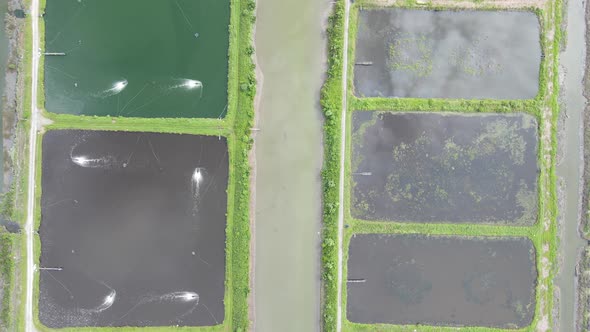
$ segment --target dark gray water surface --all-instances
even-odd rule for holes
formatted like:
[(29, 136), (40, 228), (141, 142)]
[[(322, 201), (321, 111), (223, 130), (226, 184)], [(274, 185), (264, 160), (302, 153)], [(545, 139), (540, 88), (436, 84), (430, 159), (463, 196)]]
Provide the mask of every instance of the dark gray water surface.
[(538, 91), (541, 54), (539, 20), (533, 12), (483, 11), (437, 11), (396, 9), (360, 10), (358, 21), (359, 26), (356, 42), (356, 62), (372, 62), (371, 66), (357, 65), (354, 71), (355, 95), (365, 97), (469, 98), (526, 99), (535, 97)]
[(536, 220), (537, 212), (537, 126), (534, 117), (525, 114), (511, 115), (490, 114), (482, 115), (471, 115), (444, 113), (392, 113), (370, 112), (373, 118), (368, 118), (365, 112), (354, 112), (353, 119), (357, 131), (353, 133), (352, 154), (352, 176), (353, 182), (352, 215), (360, 219), (424, 222), (470, 222), (493, 223), (533, 224)]
[(226, 115), (227, 107), (228, 56), (229, 42), (229, 0), (179, 0), (157, 1), (133, 0), (48, 0), (44, 17), (46, 25), (46, 52), (65, 52), (66, 56), (46, 56), (45, 61), (45, 83), (46, 107), (48, 111), (58, 113), (139, 117), (193, 117), (215, 118)]
[(535, 309), (535, 292), (536, 272), (534, 248), (530, 240), (523, 238), (486, 239), (482, 238), (432, 237), (417, 235), (388, 235), (367, 234), (353, 236), (349, 247), (348, 280), (365, 280), (365, 282), (348, 282), (347, 305), (347, 317), (350, 321), (364, 323), (418, 324), (460, 326), (485, 326), (511, 328), (528, 326), (532, 320)]
[[(191, 135), (66, 130), (47, 132), (43, 138), (41, 221), (40, 295), (39, 312), (41, 322), (49, 327), (84, 326), (110, 326), (215, 325), (224, 321), (225, 240), (228, 170), (227, 142), (224, 138)], [(110, 308), (106, 298), (116, 292)], [(63, 268), (63, 270), (43, 270), (43, 268)]]

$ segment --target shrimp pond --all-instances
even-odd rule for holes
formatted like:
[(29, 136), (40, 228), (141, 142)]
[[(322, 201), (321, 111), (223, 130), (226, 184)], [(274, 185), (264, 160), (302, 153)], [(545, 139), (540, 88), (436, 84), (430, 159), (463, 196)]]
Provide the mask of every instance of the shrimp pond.
[(54, 328), (77, 326), (162, 326), (166, 325), (199, 326), (217, 325), (224, 321), (225, 267), (225, 239), (228, 174), (228, 146), (225, 138), (214, 136), (70, 130), (51, 130), (43, 136), (41, 218), (39, 233), (41, 239), (39, 317), (44, 325)]
[(169, 118), (217, 118), (225, 116), (227, 109), (229, 32), (230, 8), (229, 0), (217, 1), (199, 1), (177, 0), (172, 1), (114, 0), (48, 0), (45, 15), (45, 52), (63, 54), (45, 56), (45, 90), (46, 108), (49, 112), (88, 115), (105, 115), (130, 117)]

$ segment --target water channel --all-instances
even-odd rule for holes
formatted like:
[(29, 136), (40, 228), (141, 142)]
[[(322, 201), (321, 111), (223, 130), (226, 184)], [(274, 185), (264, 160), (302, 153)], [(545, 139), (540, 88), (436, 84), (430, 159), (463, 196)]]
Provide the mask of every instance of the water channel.
[(566, 116), (563, 131), (563, 135), (561, 145), (563, 158), (557, 167), (557, 174), (562, 183), (564, 202), (561, 206), (562, 225), (561, 230), (561, 266), (557, 282), (560, 289), (560, 331), (575, 331), (575, 301), (576, 295), (575, 268), (583, 242), (578, 231), (581, 192), (580, 185), (582, 149), (582, 114), (586, 101), (582, 93), (582, 84), (585, 62), (585, 33), (584, 2), (580, 0), (569, 0), (567, 4), (567, 49), (560, 55), (561, 69), (563, 74), (562, 93), (562, 103), (565, 107)]
[(320, 172), (322, 161), (322, 119), (319, 102), (326, 60), (326, 38), (324, 30), (330, 5), (329, 0), (258, 0), (255, 42), (259, 72), (258, 79), (261, 84), (257, 104), (257, 125), (261, 130), (255, 136), (256, 175), (255, 191), (256, 199), (254, 230), (255, 241), (254, 282), (254, 330), (259, 332), (274, 331), (319, 331), (320, 285), (320, 268), (321, 187)]
[[(5, 75), (8, 56), (9, 46), (8, 35), (5, 29), (5, 17), (8, 10), (8, 0), (0, 0), (0, 74), (0, 96), (4, 95), (5, 83)], [(0, 152), (0, 171), (3, 172), (5, 168), (4, 167), (4, 149), (2, 154)], [(0, 188), (3, 188), (4, 186), (5, 177), (0, 175)], [(4, 103), (3, 98), (0, 98), (0, 109), (4, 110)], [(0, 148), (4, 148), (3, 140), (0, 140)], [(4, 127), (3, 126), (2, 121), (2, 117), (0, 117), (0, 128)]]

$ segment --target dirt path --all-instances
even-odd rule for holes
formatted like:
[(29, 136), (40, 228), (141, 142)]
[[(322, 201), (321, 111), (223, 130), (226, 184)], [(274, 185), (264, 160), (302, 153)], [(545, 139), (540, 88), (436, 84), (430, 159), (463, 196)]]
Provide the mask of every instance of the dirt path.
[(27, 202), (27, 216), (25, 229), (27, 242), (27, 268), (25, 328), (27, 332), (32, 331), (36, 331), (33, 318), (33, 294), (34, 272), (36, 268), (34, 261), (34, 252), (33, 248), (34, 240), (34, 221), (35, 191), (36, 185), (35, 181), (37, 132), (37, 115), (38, 111), (37, 106), (38, 65), (40, 56), (39, 45), (38, 18), (39, 0), (32, 0), (30, 14), (32, 21), (32, 62), (31, 115), (29, 139), (29, 150)]
[[(450, 8), (454, 7), (459, 8), (475, 8), (482, 7), (482, 5), (486, 5), (509, 9), (514, 8), (528, 8), (532, 7), (537, 8), (544, 8), (548, 0), (486, 0), (481, 2), (467, 1), (443, 0), (438, 0), (428, 1), (422, 0), (424, 4), (430, 3), (433, 5), (449, 7)], [(371, 3), (378, 6), (390, 6), (398, 4), (403, 4), (406, 0), (372, 0)], [(417, 1), (420, 3), (420, 0)]]
[(344, 212), (344, 180), (346, 136), (347, 100), (347, 89), (348, 39), (350, 2), (345, 0), (344, 25), (343, 56), (342, 85), (342, 105), (341, 128), (340, 166), (339, 185), (339, 199), (338, 222), (338, 274), (337, 283), (338, 287), (337, 294), (337, 302), (338, 306), (337, 317), (337, 326), (336, 331), (340, 332), (342, 328), (342, 287), (343, 277), (342, 273), (343, 267), (343, 234)]

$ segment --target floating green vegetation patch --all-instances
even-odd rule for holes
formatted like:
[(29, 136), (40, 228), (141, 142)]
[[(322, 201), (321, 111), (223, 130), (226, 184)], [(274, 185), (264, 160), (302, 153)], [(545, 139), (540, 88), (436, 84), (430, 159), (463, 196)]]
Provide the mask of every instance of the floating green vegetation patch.
[[(387, 113), (373, 112), (372, 119), (366, 121), (372, 125), (357, 125), (360, 129), (353, 135), (353, 180), (352, 215), (360, 219), (429, 222), (467, 222), (532, 224), (536, 219), (536, 187), (538, 168), (536, 161), (537, 134), (534, 118), (524, 114), (513, 116), (493, 114), (469, 116), (438, 113)], [(366, 118), (366, 112), (355, 112), (352, 121), (358, 120), (357, 113)]]
[(432, 71), (433, 63), (432, 59), (433, 53), (432, 44), (427, 42), (426, 36), (420, 35), (421, 36), (398, 37), (390, 44), (389, 55), (390, 68), (393, 70), (407, 71), (411, 72), (420, 77), (424, 77), (430, 75)]

